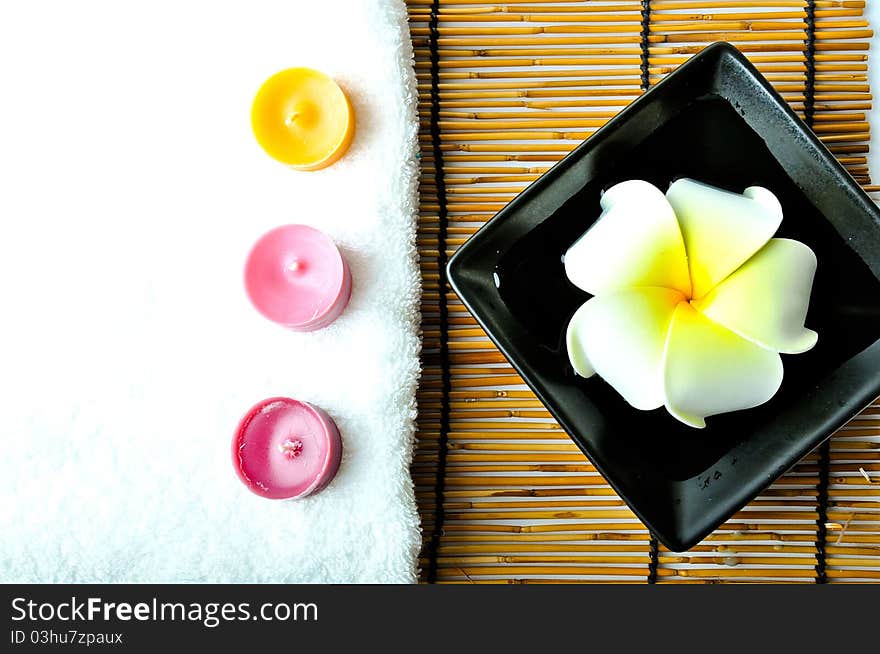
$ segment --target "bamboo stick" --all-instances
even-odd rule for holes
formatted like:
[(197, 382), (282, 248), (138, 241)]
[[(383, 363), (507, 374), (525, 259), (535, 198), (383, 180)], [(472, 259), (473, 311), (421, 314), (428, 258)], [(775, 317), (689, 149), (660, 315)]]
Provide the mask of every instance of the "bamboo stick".
[(585, 523), (541, 524), (515, 525), (505, 524), (472, 524), (454, 523), (446, 524), (446, 529), (450, 534), (463, 532), (474, 533), (500, 533), (504, 534), (529, 533), (539, 534), (550, 533), (589, 533), (595, 531), (623, 531), (644, 529), (643, 525), (634, 520), (624, 522), (595, 522)]
[[(543, 408), (544, 405), (537, 399), (518, 399), (506, 400), (495, 399), (491, 400), (453, 400), (448, 403), (452, 409), (469, 409), (492, 408), (516, 408), (520, 409), (529, 408)], [(427, 403), (422, 406), (429, 408), (433, 405)]]
[[(772, 56), (790, 56), (792, 52), (801, 53), (801, 58), (806, 51), (806, 44), (797, 42), (775, 43), (746, 42), (737, 44), (738, 49), (748, 57), (757, 56), (770, 56), (766, 53), (774, 53)], [(651, 45), (649, 49), (650, 54), (657, 57), (658, 62), (661, 58), (675, 60), (681, 62), (706, 47), (707, 43), (696, 43), (689, 45), (679, 44), (667, 46)], [(844, 56), (848, 53), (867, 51), (869, 46), (865, 41), (835, 41), (831, 39), (815, 42), (815, 48), (819, 52), (813, 55), (818, 59), (825, 56), (822, 52), (835, 51), (835, 56)], [(609, 44), (611, 47), (592, 47), (587, 50), (594, 51), (604, 50), (606, 53), (621, 52), (631, 53), (634, 49), (640, 55), (640, 50), (639, 46)], [(414, 39), (414, 43), (417, 47), (427, 44), (427, 39)], [(562, 48), (573, 44), (553, 44)], [(493, 48), (483, 48), (482, 52), (490, 52)], [(653, 62), (649, 54), (649, 63)], [(550, 44), (544, 41), (545, 46)]]
[[(489, 59), (508, 57), (550, 57), (555, 56), (578, 57), (607, 57), (613, 60), (630, 58), (641, 62), (641, 51), (639, 46), (581, 47), (558, 46), (554, 47), (483, 48), (473, 49), (465, 47), (438, 49), (438, 55), (443, 60), (465, 57)], [(804, 48), (797, 44), (786, 44), (783, 49), (767, 54), (760, 51), (748, 51), (756, 44), (750, 44), (741, 48), (748, 59), (755, 64), (790, 62), (804, 64)], [(648, 59), (649, 65), (684, 63), (694, 52), (684, 48), (664, 48), (652, 47)], [(867, 54), (850, 51), (830, 54), (818, 52), (813, 55), (817, 64), (840, 62), (867, 62)], [(416, 46), (414, 54), (426, 61), (429, 57), (429, 48)]]
[[(521, 431), (506, 431), (502, 430), (494, 431), (465, 431), (453, 429), (449, 433), (456, 438), (473, 438), (483, 440), (490, 440), (494, 439), (505, 440), (509, 440), (526, 439), (530, 440), (541, 439), (541, 440), (554, 439), (564, 441), (569, 441), (570, 437), (562, 431), (541, 430), (540, 432), (527, 430)], [(512, 425), (508, 424), (504, 426), (510, 427)]]
[[(637, 532), (630, 531), (624, 532), (601, 531), (578, 533), (523, 533), (513, 532), (486, 534), (479, 534), (468, 532), (449, 533), (444, 539), (444, 544), (481, 543), (506, 544), (515, 543), (585, 543), (599, 542), (611, 544), (623, 542), (642, 542), (646, 544), (650, 537), (646, 529)], [(815, 543), (815, 534), (779, 534), (771, 532), (736, 533), (721, 531), (712, 534), (702, 542), (706, 543), (719, 542), (724, 544), (731, 543), (741, 547), (741, 541), (791, 543)], [(871, 537), (855, 534), (853, 542), (869, 542), (864, 539)]]
[[(483, 575), (517, 575), (540, 574), (569, 575), (576, 575), (588, 573), (593, 575), (614, 576), (646, 576), (646, 570), (642, 566), (635, 568), (630, 567), (570, 566), (559, 565), (553, 566), (523, 566), (511, 565), (502, 567), (480, 566), (462, 566), (458, 568), (462, 575), (469, 577)], [(657, 574), (668, 575), (668, 571), (660, 570)]]
[[(438, 558), (438, 564), (442, 567), (450, 567), (501, 564), (566, 564), (570, 565), (599, 564), (612, 565), (637, 564), (646, 565), (649, 560), (648, 552), (638, 555), (615, 554), (611, 556), (604, 554), (549, 555), (543, 554), (518, 554), (488, 555), (470, 554), (457, 556), (449, 555)], [(774, 556), (764, 557), (752, 556), (738, 557), (678, 556), (661, 556), (658, 560), (665, 565), (685, 563), (700, 565), (723, 566), (719, 568), (703, 568), (709, 570), (713, 570), (720, 575), (725, 575), (729, 569), (734, 567), (758, 572), (763, 569), (754, 566), (772, 566), (777, 569), (781, 566), (796, 566), (782, 569), (804, 569), (813, 570), (815, 563), (815, 552), (808, 555), (798, 556)], [(828, 557), (827, 565), (838, 567), (871, 567), (877, 565), (878, 560), (869, 558), (850, 558)]]
[(501, 489), (475, 489), (459, 490), (451, 489), (445, 494), (445, 498), (474, 498), (489, 497), (493, 498), (548, 497), (616, 497), (614, 490), (607, 486), (588, 487), (584, 486), (566, 489), (552, 488), (512, 489), (507, 488)]
[[(652, 4), (653, 9), (657, 11), (686, 10), (696, 7), (706, 9), (722, 8), (789, 7), (804, 8), (803, 0), (655, 0)], [(816, 0), (815, 5), (818, 9), (841, 8), (865, 8), (865, 0)], [(633, 4), (616, 3), (608, 5), (590, 4), (591, 10), (598, 11), (619, 12), (632, 8)], [(483, 5), (487, 4), (486, 0), (441, 0), (446, 9), (454, 6), (475, 5)], [(540, 6), (533, 0), (505, 0), (505, 2), (491, 6), (500, 7), (522, 5), (531, 5)], [(412, 7), (432, 5), (432, 0), (407, 0), (407, 4)], [(570, 3), (582, 5), (583, 0), (554, 0), (554, 4), (562, 5)]]
[(460, 399), (463, 400), (469, 400), (473, 398), (534, 398), (534, 394), (530, 391), (500, 390), (479, 390), (477, 391), (469, 391), (465, 392), (459, 391), (452, 391), (449, 395), (452, 400)]
[[(551, 5), (535, 5), (527, 7), (520, 7), (513, 11), (506, 7), (493, 8), (489, 7), (475, 8), (465, 12), (441, 7), (438, 13), (439, 20), (446, 24), (460, 22), (474, 23), (489, 22), (573, 22), (613, 24), (629, 21), (641, 22), (640, 6), (630, 6), (628, 10), (622, 10), (611, 15), (607, 12), (597, 11), (591, 7), (589, 11), (584, 11), (582, 7), (559, 7)], [(759, 13), (735, 12), (705, 13), (677, 13), (652, 11), (651, 22), (658, 32), (665, 29), (664, 23), (695, 23), (699, 26), (721, 22), (740, 21), (748, 25), (757, 18), (761, 21), (783, 21), (792, 25), (803, 24), (806, 12), (802, 11), (763, 11)], [(815, 18), (861, 18), (864, 12), (854, 9), (816, 10)], [(421, 11), (410, 11), (410, 19), (412, 23), (424, 22), (431, 13), (426, 9)]]
[(508, 430), (513, 426), (526, 430), (536, 432), (556, 431), (560, 429), (555, 422), (536, 422), (518, 421), (514, 422), (506, 421), (497, 421), (493, 422), (487, 421), (461, 420), (456, 420), (454, 427), (459, 427), (467, 429), (481, 430), (502, 429)]
[[(627, 22), (617, 22), (612, 25), (581, 22), (574, 24), (563, 23), (519, 26), (510, 24), (496, 27), (488, 25), (470, 26), (455, 26), (448, 22), (438, 24), (438, 45), (454, 45), (452, 37), (477, 37), (482, 42), (493, 43), (492, 35), (518, 36), (528, 39), (536, 35), (559, 34), (601, 34), (601, 37), (585, 37), (579, 43), (640, 43), (640, 37), (622, 36), (641, 32), (640, 21)], [(687, 41), (707, 41), (727, 40), (726, 37), (765, 41), (803, 40), (806, 24), (802, 22), (749, 20), (751, 21), (724, 21), (708, 25), (712, 29), (706, 29), (706, 24), (699, 21), (688, 22), (681, 25), (671, 22), (663, 26), (663, 33), (652, 32), (647, 35), (648, 43), (663, 43), (676, 42), (679, 36), (691, 37), (680, 40)], [(871, 38), (873, 33), (865, 20), (848, 21), (844, 20), (818, 26), (815, 32), (817, 41), (847, 38)], [(410, 29), (412, 37), (429, 36), (429, 28), (413, 24)], [(684, 36), (675, 33), (680, 30), (690, 32)], [(544, 39), (543, 44), (547, 45), (552, 41)]]
[(482, 510), (494, 508), (498, 509), (537, 508), (571, 508), (620, 507), (625, 505), (621, 499), (612, 497), (592, 497), (573, 500), (538, 500), (534, 499), (526, 500), (490, 501), (483, 500), (455, 501), (446, 502), (444, 505), (447, 510), (477, 509)]
[[(551, 417), (548, 411), (544, 410), (532, 411), (534, 410), (516, 410), (507, 409), (503, 410), (485, 410), (463, 411), (452, 411), (451, 416), (456, 423), (462, 420), (467, 420), (471, 421), (475, 420), (500, 418), (505, 420), (503, 424), (508, 425), (512, 424), (516, 425), (523, 424), (519, 421), (512, 423), (508, 422), (508, 419), (550, 419)], [(554, 428), (558, 428), (555, 422), (539, 423), (540, 424), (552, 424)], [(868, 469), (868, 463), (864, 469)]]
[(455, 460), (450, 464), (447, 458), (446, 474), (447, 478), (462, 474), (484, 473), (494, 473), (532, 472), (545, 473), (596, 473), (595, 469), (592, 465), (582, 464), (542, 463), (481, 465), (477, 464), (455, 465)]
[[(585, 92), (595, 96), (602, 95), (593, 89), (565, 89), (565, 96), (549, 100), (495, 99), (481, 99), (479, 95), (471, 95), (470, 99), (444, 98), (443, 105), (447, 107), (471, 110), (475, 108), (490, 109), (528, 109), (534, 118), (543, 115), (549, 116), (558, 110), (572, 108), (583, 109), (587, 108), (608, 109), (616, 113), (630, 102), (631, 98), (606, 96), (598, 100), (584, 95)], [(820, 116), (828, 115), (829, 120), (835, 120), (834, 114), (871, 109), (871, 95), (843, 94), (843, 99), (835, 100), (830, 103), (816, 102), (813, 106)], [(803, 96), (783, 94), (791, 109), (803, 118)], [(423, 165), (433, 167), (433, 152), (429, 150), (423, 153)], [(460, 91), (445, 92), (446, 96), (456, 96), (469, 95)], [(529, 90), (516, 94), (516, 98), (525, 95)], [(497, 93), (508, 94), (512, 92), (502, 91)]]
[[(592, 16), (610, 13), (621, 14), (633, 11), (637, 16), (641, 7), (637, 4), (593, 5), (586, 7), (582, 5), (569, 6), (557, 4), (539, 4), (533, 0), (531, 4), (506, 3), (495, 5), (486, 2), (483, 7), (448, 5), (444, 0), (438, 10), (438, 16), (443, 20), (452, 17), (493, 13), (510, 13), (514, 15), (529, 14), (574, 14)], [(689, 19), (712, 16), (704, 11), (713, 8), (701, 2), (696, 2), (672, 11), (668, 8), (655, 8), (652, 13), (651, 21), (659, 23), (683, 16)], [(761, 5), (762, 9), (784, 9), (788, 7), (796, 7), (796, 11), (763, 11), (758, 15), (765, 17), (782, 18), (787, 17), (804, 18), (804, 3), (778, 7), (765, 4)], [(816, 18), (827, 17), (856, 15), (860, 16), (864, 13), (857, 7), (816, 8)], [(417, 6), (407, 2), (410, 14), (414, 16), (424, 15), (429, 17), (431, 8), (426, 6)], [(748, 7), (741, 3), (729, 5), (719, 16), (738, 15), (727, 10)], [(679, 13), (685, 9), (700, 13), (689, 14)], [(755, 13), (740, 14), (745, 18), (755, 17)]]
[[(723, 576), (734, 577), (748, 576), (766, 578), (789, 577), (799, 577), (811, 579), (815, 578), (815, 571), (811, 568), (807, 570), (798, 570), (775, 568), (763, 568), (751, 570), (743, 570), (735, 568), (730, 568), (724, 571)], [(827, 574), (832, 577), (850, 578), (880, 579), (880, 570), (830, 570)], [(718, 570), (693, 568), (691, 569), (682, 569), (674, 571), (680, 576), (685, 577), (707, 577), (720, 576), (721, 574)]]
[[(549, 117), (532, 120), (522, 120), (498, 119), (491, 122), (493, 130), (536, 130), (557, 128), (600, 127), (606, 123), (608, 119), (600, 118), (581, 118), (573, 119)], [(814, 125), (813, 131), (817, 133), (840, 132), (857, 132), (866, 133), (869, 128), (867, 121), (852, 120), (839, 122), (819, 121)], [(485, 121), (480, 119), (470, 119), (466, 120), (440, 120), (439, 125), (442, 130), (462, 130), (485, 129)], [(492, 187), (496, 191), (518, 192), (519, 188)], [(463, 192), (469, 190), (452, 188), (449, 192)], [(467, 132), (467, 138), (482, 132)], [(523, 132), (524, 137), (531, 132)], [(559, 138), (568, 138), (566, 135)]]
[[(534, 466), (540, 466), (550, 463), (564, 463), (579, 464), (585, 471), (593, 467), (585, 464), (585, 457), (573, 447), (571, 454), (566, 454), (559, 445), (542, 450), (522, 447), (525, 445), (545, 445), (541, 443), (520, 443), (518, 447), (506, 447), (504, 453), (486, 454), (482, 453), (464, 452), (454, 446), (449, 448), (451, 453), (447, 455), (447, 462), (450, 468), (454, 468), (458, 463), (463, 471), (472, 471), (477, 469), (476, 464), (504, 463)], [(831, 463), (831, 472), (837, 474), (844, 473), (859, 474), (859, 469), (869, 472), (880, 472), (880, 465), (860, 463), (836, 464)], [(795, 472), (802, 473), (815, 472), (818, 466), (798, 464), (795, 468)], [(521, 452), (534, 452), (537, 451), (546, 452), (538, 457), (531, 455), (525, 458)], [(491, 470), (502, 471), (503, 466), (485, 466)], [(831, 502), (832, 506), (839, 503)]]
[(614, 565), (635, 564), (641, 566), (647, 566), (649, 559), (648, 553), (644, 551), (643, 555), (635, 556), (618, 555), (611, 557), (600, 555), (573, 555), (569, 556), (535, 555), (526, 556), (516, 555), (489, 555), (483, 556), (475, 555), (438, 557), (438, 566), (446, 568), (451, 567), (493, 564), (530, 564), (559, 563), (575, 565), (580, 564), (609, 564)]
[[(538, 146), (534, 144), (522, 143), (516, 143), (514, 144), (508, 144), (506, 147), (510, 150), (524, 152), (524, 151), (548, 148), (552, 148), (555, 146), (542, 144)], [(479, 147), (475, 144), (470, 146), (470, 150), (465, 146), (462, 151), (480, 152)], [(519, 134), (517, 138), (513, 138), (509, 140), (519, 140), (529, 137)], [(447, 149), (455, 147), (449, 145)], [(487, 149), (488, 146), (481, 146)], [(511, 161), (516, 159), (507, 159)], [(462, 146), (457, 149), (462, 149)]]
[[(604, 17), (592, 14), (574, 15), (555, 15), (536, 17), (528, 15), (507, 13), (455, 18), (450, 17), (440, 23), (439, 33), (459, 36), (495, 33), (510, 34), (573, 33), (631, 34), (641, 32), (640, 14), (633, 15), (630, 21), (621, 21), (618, 16)], [(731, 15), (717, 14), (706, 20), (701, 16), (689, 17), (681, 14), (667, 15), (658, 14), (654, 33), (672, 34), (678, 32), (700, 33), (706, 31), (716, 33), (720, 31), (741, 32), (797, 31), (803, 33), (807, 26), (802, 16), (771, 20), (758, 13), (746, 19)], [(837, 20), (825, 25), (834, 29), (868, 29), (869, 23), (863, 20)], [(428, 35), (428, 28), (415, 23), (411, 28), (413, 35)], [(496, 28), (486, 26), (495, 23), (504, 25)], [(460, 27), (455, 23), (468, 23), (468, 26)], [(539, 25), (534, 23), (553, 23)]]
[[(504, 544), (502, 552), (507, 553), (587, 552), (622, 553), (645, 552), (645, 545), (577, 543), (537, 543), (521, 542)], [(717, 554), (742, 556), (769, 552), (766, 546), (743, 545), (733, 548), (723, 545), (714, 546), (708, 545), (697, 545), (685, 556), (666, 557), (671, 559), (682, 558), (699, 558), (690, 555), (703, 552)], [(451, 555), (456, 556), (491, 554), (499, 551), (499, 544), (457, 544), (440, 544), (439, 552), (441, 556)], [(842, 547), (833, 545), (826, 548), (828, 554), (840, 553), (851, 556), (876, 556), (880, 553), (877, 548)], [(774, 552), (802, 555), (813, 557), (817, 554), (814, 546), (806, 546), (780, 545), (773, 549)], [(661, 560), (665, 557), (661, 553)]]
[[(598, 545), (593, 543), (587, 544), (558, 543), (554, 544), (544, 543), (516, 543), (504, 545), (504, 551), (509, 553), (548, 552), (596, 552), (623, 553), (646, 552), (645, 544), (606, 544)], [(458, 545), (443, 543), (438, 550), (441, 556), (452, 555), (461, 556), (465, 555), (494, 553), (498, 551), (498, 544), (488, 544)]]
[[(806, 52), (805, 44), (796, 42), (776, 43), (745, 42), (736, 44), (738, 49), (747, 56), (767, 55), (774, 52), (774, 56), (783, 56), (792, 52)], [(702, 44), (665, 46), (651, 45), (650, 51), (656, 59), (649, 58), (649, 62), (676, 61), (680, 62), (706, 47), (706, 42)], [(815, 48), (818, 52), (817, 58), (828, 52), (838, 54), (842, 52), (859, 55), (868, 50), (868, 44), (864, 41), (830, 41), (820, 42), (816, 41)], [(594, 46), (580, 50), (595, 54), (620, 52), (630, 54), (640, 54), (639, 45), (616, 46), (612, 43), (601, 47)], [(526, 43), (513, 43), (501, 44), (520, 46), (551, 45), (555, 48), (562, 49), (581, 45), (578, 39), (568, 39), (563, 42), (552, 43), (550, 39), (531, 39)], [(427, 38), (414, 38), (413, 42), (417, 53), (427, 51)], [(478, 53), (495, 52), (502, 50), (513, 50), (513, 48), (500, 48), (496, 47), (482, 48)], [(469, 49), (473, 45), (458, 43), (456, 49), (463, 50)], [(538, 48), (522, 47), (522, 53)]]
[[(447, 579), (438, 579), (438, 584), (458, 585), (463, 583), (478, 585), (532, 585), (546, 583), (558, 584), (560, 580), (531, 578), (527, 579), (506, 578), (504, 579), (468, 579), (465, 581), (458, 579)], [(582, 585), (598, 583), (608, 583), (603, 580), (579, 579), (565, 580), (569, 583)], [(621, 584), (637, 584), (642, 582), (635, 580), (618, 580), (614, 583)]]
[[(441, 6), (438, 15), (439, 20), (446, 23), (463, 22), (583, 22), (618, 23), (624, 20), (641, 21), (640, 6), (633, 6), (610, 15), (594, 4), (587, 13), (580, 7), (561, 7), (553, 5), (534, 5), (520, 8), (513, 12), (507, 7), (476, 7), (466, 11)], [(665, 13), (652, 10), (651, 21), (661, 31), (664, 23), (697, 22), (701, 24), (732, 21), (753, 21), (757, 15), (762, 20), (784, 20), (803, 21), (806, 12), (801, 11), (763, 11), (758, 14), (742, 12), (702, 13)], [(816, 10), (814, 15), (818, 19), (824, 18), (863, 17), (863, 12), (857, 8), (848, 9)], [(410, 18), (412, 22), (427, 21), (431, 12), (426, 8), (420, 9), (410, 8)], [(701, 9), (696, 5), (695, 10)]]
[(561, 476), (535, 478), (515, 476), (516, 477), (502, 476), (480, 477), (457, 477), (446, 482), (450, 488), (479, 487), (519, 487), (524, 484), (528, 486), (588, 486), (605, 485), (604, 480), (599, 477), (586, 475), (574, 477)]
[(491, 451), (504, 450), (513, 447), (528, 451), (555, 452), (561, 449), (571, 452), (578, 452), (577, 446), (573, 443), (552, 444), (540, 443), (513, 443), (509, 444), (488, 442), (489, 443), (470, 443), (452, 444), (451, 449), (456, 450), (464, 450), (484, 452)]
[[(494, 111), (453, 111), (445, 110), (439, 112), (441, 119), (449, 119), (469, 121), (477, 125), (479, 121), (496, 120), (529, 120), (533, 118), (572, 119), (609, 119), (618, 114), (616, 110), (594, 111), (506, 111), (502, 112)], [(497, 174), (516, 173), (522, 174), (541, 173), (546, 171), (546, 167), (528, 167), (524, 168), (496, 167), (474, 167), (474, 171), (468, 168), (468, 172)], [(835, 122), (865, 121), (867, 115), (863, 112), (852, 112), (830, 115), (819, 114), (814, 118), (816, 123)], [(457, 171), (450, 171), (455, 175)]]
[[(634, 76), (621, 76), (611, 80), (600, 78), (592, 78), (581, 75), (567, 75), (568, 79), (543, 79), (527, 81), (528, 77), (535, 77), (526, 71), (523, 75), (512, 71), (503, 73), (504, 81), (487, 81), (495, 79), (493, 73), (484, 73), (469, 77), (467, 82), (441, 82), (437, 85), (441, 98), (445, 96), (460, 98), (468, 97), (466, 92), (482, 92), (508, 93), (510, 97), (561, 97), (575, 95), (606, 95), (610, 96), (641, 95), (639, 79)], [(870, 91), (868, 84), (855, 84), (823, 83), (816, 83), (815, 91), (818, 96), (826, 92), (844, 92), (866, 94)], [(775, 89), (784, 95), (795, 93), (803, 94), (804, 84), (782, 83), (778, 82)], [(429, 91), (430, 87), (429, 83), (416, 84), (420, 91)], [(549, 74), (538, 77), (551, 78)]]
[[(564, 29), (562, 25), (537, 29), (521, 28), (517, 29), (489, 28), (480, 33), (461, 28), (440, 29), (441, 36), (437, 40), (439, 46), (467, 46), (472, 44), (475, 36), (480, 36), (480, 43), (490, 46), (531, 45), (639, 44), (641, 37), (635, 36), (582, 34), (590, 30)], [(717, 41), (726, 41), (737, 45), (750, 42), (761, 42), (754, 45), (754, 50), (769, 51), (782, 49), (779, 42), (793, 41), (801, 43), (804, 38), (803, 32), (798, 31), (736, 32), (709, 31), (697, 33), (677, 34), (650, 34), (647, 40), (652, 44), (680, 44), (697, 42), (705, 44)], [(874, 35), (871, 29), (854, 29), (850, 30), (816, 30), (816, 50), (843, 49), (839, 41), (869, 39)], [(417, 37), (428, 33), (427, 28), (412, 28), (413, 35)], [(861, 42), (852, 44), (852, 49), (867, 49), (867, 45)], [(579, 36), (556, 36), (554, 35), (577, 33)], [(484, 36), (490, 33), (497, 36)], [(769, 44), (763, 41), (775, 41)]]
[[(524, 520), (535, 520), (602, 519), (621, 518), (634, 519), (635, 515), (630, 509), (601, 508), (594, 510), (578, 510), (544, 511), (540, 510), (528, 511), (484, 512), (475, 511), (462, 513), (450, 512), (445, 515), (448, 522), (465, 521)], [(540, 525), (527, 525), (534, 528)]]
[[(513, 419), (548, 419), (552, 418), (547, 410), (516, 410), (506, 409), (504, 410), (485, 410), (463, 411), (452, 412), (451, 417), (452, 421), (458, 423), (462, 421), (469, 421), (489, 419), (503, 419), (505, 424), (510, 424), (508, 420)], [(538, 423), (541, 424), (553, 424), (555, 427), (555, 423)], [(518, 420), (514, 424), (521, 424)], [(864, 469), (868, 469), (868, 463)]]
[[(636, 518), (629, 508), (620, 509), (605, 507), (592, 509), (570, 509), (548, 510), (532, 509), (528, 510), (484, 511), (477, 510), (457, 512), (452, 510), (446, 515), (447, 520), (483, 521), (504, 520), (558, 520), (581, 519)], [(816, 518), (816, 511), (786, 511), (756, 510), (752, 509), (736, 513), (733, 520), (767, 521), (786, 521), (788, 528), (799, 522), (810, 526), (814, 525)], [(860, 514), (834, 510), (830, 514), (834, 519), (872, 522), (871, 513)]]
[[(588, 523), (567, 523), (514, 525), (494, 523), (490, 524), (470, 524), (458, 522), (445, 522), (445, 529), (450, 534), (465, 532), (514, 534), (521, 533), (528, 533), (545, 535), (556, 533), (576, 533), (580, 536), (598, 531), (602, 533), (639, 530), (644, 529), (640, 522), (634, 520), (626, 522), (604, 522), (592, 521)], [(749, 522), (751, 523), (727, 523), (718, 528), (718, 533), (729, 531), (748, 534), (750, 540), (754, 533), (772, 533), (775, 540), (787, 535), (783, 532), (808, 532), (813, 535), (815, 524), (811, 522), (796, 524)], [(878, 525), (849, 524), (847, 528), (847, 536), (856, 531), (877, 535)], [(841, 531), (842, 525), (829, 523), (829, 530), (832, 532)]]
[[(547, 476), (537, 477), (529, 475), (522, 475), (512, 476), (506, 475), (473, 477), (457, 476), (449, 481), (453, 487), (484, 487), (520, 489), (524, 492), (532, 492), (538, 487), (580, 487), (587, 486), (604, 485), (604, 481), (601, 477), (586, 474), (575, 476)], [(782, 486), (801, 485), (809, 487), (815, 487), (819, 480), (814, 476), (804, 476), (802, 477), (781, 477), (774, 482), (774, 486)], [(860, 486), (864, 484), (864, 480), (860, 477), (846, 477), (836, 476), (830, 481), (834, 485), (851, 485)]]

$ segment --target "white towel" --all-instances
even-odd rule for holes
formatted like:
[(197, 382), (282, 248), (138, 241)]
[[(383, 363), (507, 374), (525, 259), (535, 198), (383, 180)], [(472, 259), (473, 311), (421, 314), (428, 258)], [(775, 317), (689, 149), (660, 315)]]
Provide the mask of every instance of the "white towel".
[[(406, 13), (402, 0), (318, 3), (288, 0), (247, 2), (141, 2), (41, 0), (0, 6), (0, 308), (0, 582), (414, 582), (420, 537), (409, 466), (412, 453), (418, 362), (419, 281), (414, 240), (418, 174), (416, 91)], [(247, 250), (264, 231), (287, 222), (311, 224), (335, 237), (353, 268), (353, 297), (345, 314), (325, 331), (308, 334), (290, 332), (263, 319), (246, 301), (241, 277)], [(335, 418), (345, 441), (339, 475), (325, 491), (301, 501), (270, 501), (253, 495), (236, 479), (231, 462), (231, 438), (239, 418), (258, 400), (282, 394), (317, 403)], [(250, 104), (261, 81), (281, 69), (299, 64), (318, 68), (337, 78), (354, 103), (358, 132), (344, 160), (321, 173), (297, 173), (271, 160), (256, 144), (249, 125)]]

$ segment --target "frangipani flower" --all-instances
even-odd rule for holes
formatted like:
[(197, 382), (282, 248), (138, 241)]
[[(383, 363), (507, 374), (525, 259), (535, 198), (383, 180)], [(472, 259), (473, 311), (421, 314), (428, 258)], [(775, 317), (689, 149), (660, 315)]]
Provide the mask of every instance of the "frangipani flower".
[(780, 353), (800, 353), (813, 348), (819, 336), (804, 326), (817, 261), (812, 249), (797, 241), (773, 237), (782, 220), (782, 207), (773, 193), (763, 187), (749, 187), (740, 195), (688, 179), (679, 179), (664, 194), (648, 182), (633, 179), (613, 186), (601, 198), (602, 214), (595, 224), (570, 247), (564, 259), (566, 273), (573, 284), (594, 296), (576, 311), (567, 328), (567, 344), (570, 361), (579, 376), (600, 375), (636, 409), (650, 410), (665, 406), (674, 417), (693, 427), (704, 428), (706, 416), (753, 407), (768, 401), (778, 390), (784, 374)]

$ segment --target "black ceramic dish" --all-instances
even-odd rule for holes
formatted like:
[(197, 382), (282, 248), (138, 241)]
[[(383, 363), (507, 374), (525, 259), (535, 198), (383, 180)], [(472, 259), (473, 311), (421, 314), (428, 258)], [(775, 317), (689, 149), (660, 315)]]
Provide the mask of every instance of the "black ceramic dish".
[[(721, 42), (708, 47), (635, 102), (523, 192), (457, 251), (448, 268), (453, 288), (515, 368), (618, 493), (668, 548), (681, 552), (696, 544), (880, 394), (880, 211), (768, 83), (734, 47)], [(570, 317), (589, 296), (567, 282), (560, 257), (599, 216), (601, 191), (625, 179), (645, 179), (664, 189), (677, 177), (691, 177), (738, 192), (751, 185), (766, 186), (780, 198), (785, 217), (778, 235), (799, 240), (812, 247), (819, 261), (806, 325), (819, 332), (819, 344), (808, 353), (784, 357), (785, 375), (780, 392), (768, 403), (753, 409), (711, 417), (703, 430), (688, 428), (660, 409), (646, 413), (632, 408), (600, 378), (577, 378), (568, 362), (563, 336)]]

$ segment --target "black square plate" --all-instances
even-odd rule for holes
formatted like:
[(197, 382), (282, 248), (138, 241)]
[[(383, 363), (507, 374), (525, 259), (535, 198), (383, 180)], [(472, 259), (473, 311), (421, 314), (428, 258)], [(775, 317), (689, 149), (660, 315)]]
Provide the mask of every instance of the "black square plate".
[[(880, 394), (880, 210), (742, 54), (730, 44), (718, 43), (705, 49), (632, 104), (518, 196), (460, 248), (449, 264), (449, 277), (455, 291), (527, 383), (625, 501), (668, 548), (681, 552), (696, 544)], [(589, 296), (567, 282), (561, 259), (564, 252), (600, 215), (600, 193), (615, 183), (637, 177), (664, 189), (677, 177), (691, 177), (738, 192), (750, 185), (766, 186), (778, 196), (785, 212), (779, 235), (799, 240), (812, 247), (819, 261), (807, 324), (821, 335), (817, 347), (805, 354), (784, 357), (785, 377), (777, 396), (758, 408), (711, 417), (705, 430), (685, 427), (661, 409), (648, 412), (634, 410), (601, 378), (578, 379), (568, 363), (564, 335), (569, 318)]]

